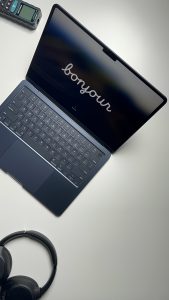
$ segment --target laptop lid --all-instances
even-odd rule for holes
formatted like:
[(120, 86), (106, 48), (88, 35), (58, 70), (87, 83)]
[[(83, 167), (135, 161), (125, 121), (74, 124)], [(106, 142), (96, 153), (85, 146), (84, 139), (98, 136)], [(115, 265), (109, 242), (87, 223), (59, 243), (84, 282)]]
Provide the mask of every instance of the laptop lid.
[(112, 152), (116, 150), (122, 144), (135, 132), (156, 112), (166, 103), (166, 97), (163, 95), (132, 69), (114, 53), (80, 24), (62, 8), (58, 5), (54, 5), (52, 9), (34, 56), (27, 74), (27, 79), (37, 87), (51, 99), (56, 104), (61, 106), (65, 110), (97, 139)]

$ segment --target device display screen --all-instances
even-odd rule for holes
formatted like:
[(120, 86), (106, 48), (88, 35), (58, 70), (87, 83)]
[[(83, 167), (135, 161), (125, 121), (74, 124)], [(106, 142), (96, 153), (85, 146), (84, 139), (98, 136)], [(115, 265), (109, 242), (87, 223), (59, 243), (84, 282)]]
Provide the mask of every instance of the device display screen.
[(23, 5), (21, 10), (19, 14), (19, 16), (27, 20), (27, 21), (31, 21), (33, 16), (35, 12), (35, 9), (31, 8), (30, 6), (24, 5)]
[(107, 55), (103, 51), (102, 47), (91, 37), (75, 22), (61, 10), (56, 8), (53, 13), (45, 28), (27, 75), (29, 78), (57, 103), (61, 105), (68, 111), (82, 124), (100, 140), (104, 142), (112, 151), (116, 149), (123, 143), (138, 129), (146, 122), (151, 115), (165, 100), (119, 61), (114, 61)]

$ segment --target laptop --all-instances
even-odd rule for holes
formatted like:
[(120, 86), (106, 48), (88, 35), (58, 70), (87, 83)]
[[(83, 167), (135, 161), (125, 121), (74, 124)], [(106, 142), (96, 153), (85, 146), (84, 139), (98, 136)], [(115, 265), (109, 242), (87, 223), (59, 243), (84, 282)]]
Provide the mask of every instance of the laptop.
[(0, 107), (0, 168), (11, 176), (17, 181), (33, 196), (52, 212), (59, 217), (109, 159), (112, 153), (124, 143), (166, 103), (166, 97), (148, 82), (62, 8), (58, 5), (54, 5), (52, 9), (29, 68), (26, 77), (3, 103)]

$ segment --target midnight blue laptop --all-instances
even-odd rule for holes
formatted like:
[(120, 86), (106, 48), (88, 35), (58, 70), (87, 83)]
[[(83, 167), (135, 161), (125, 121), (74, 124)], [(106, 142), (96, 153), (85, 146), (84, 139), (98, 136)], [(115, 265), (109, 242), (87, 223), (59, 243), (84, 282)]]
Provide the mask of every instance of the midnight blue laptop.
[(31, 194), (56, 215), (61, 215), (68, 206), (107, 161), (113, 152), (117, 149), (129, 138), (167, 102), (166, 97), (142, 77), (63, 9), (58, 5), (54, 5), (52, 9), (26, 77), (4, 102), (0, 108), (0, 168), (14, 178)]

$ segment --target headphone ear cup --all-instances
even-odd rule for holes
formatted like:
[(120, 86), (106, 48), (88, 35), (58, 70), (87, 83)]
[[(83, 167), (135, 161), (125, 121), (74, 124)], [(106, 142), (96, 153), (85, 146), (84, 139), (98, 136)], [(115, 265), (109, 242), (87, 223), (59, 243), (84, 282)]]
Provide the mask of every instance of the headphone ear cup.
[(14, 276), (16, 277), (12, 277), (7, 280), (2, 289), (1, 296), (2, 294), (2, 299), (7, 300), (17, 300), (21, 299), (26, 300), (35, 300), (38, 298), (40, 298), (40, 289), (36, 281), (29, 277), (23, 276)]
[(7, 280), (8, 277), (11, 271), (12, 265), (12, 258), (10, 253), (8, 249), (4, 247), (0, 246), (0, 283), (2, 283)]

